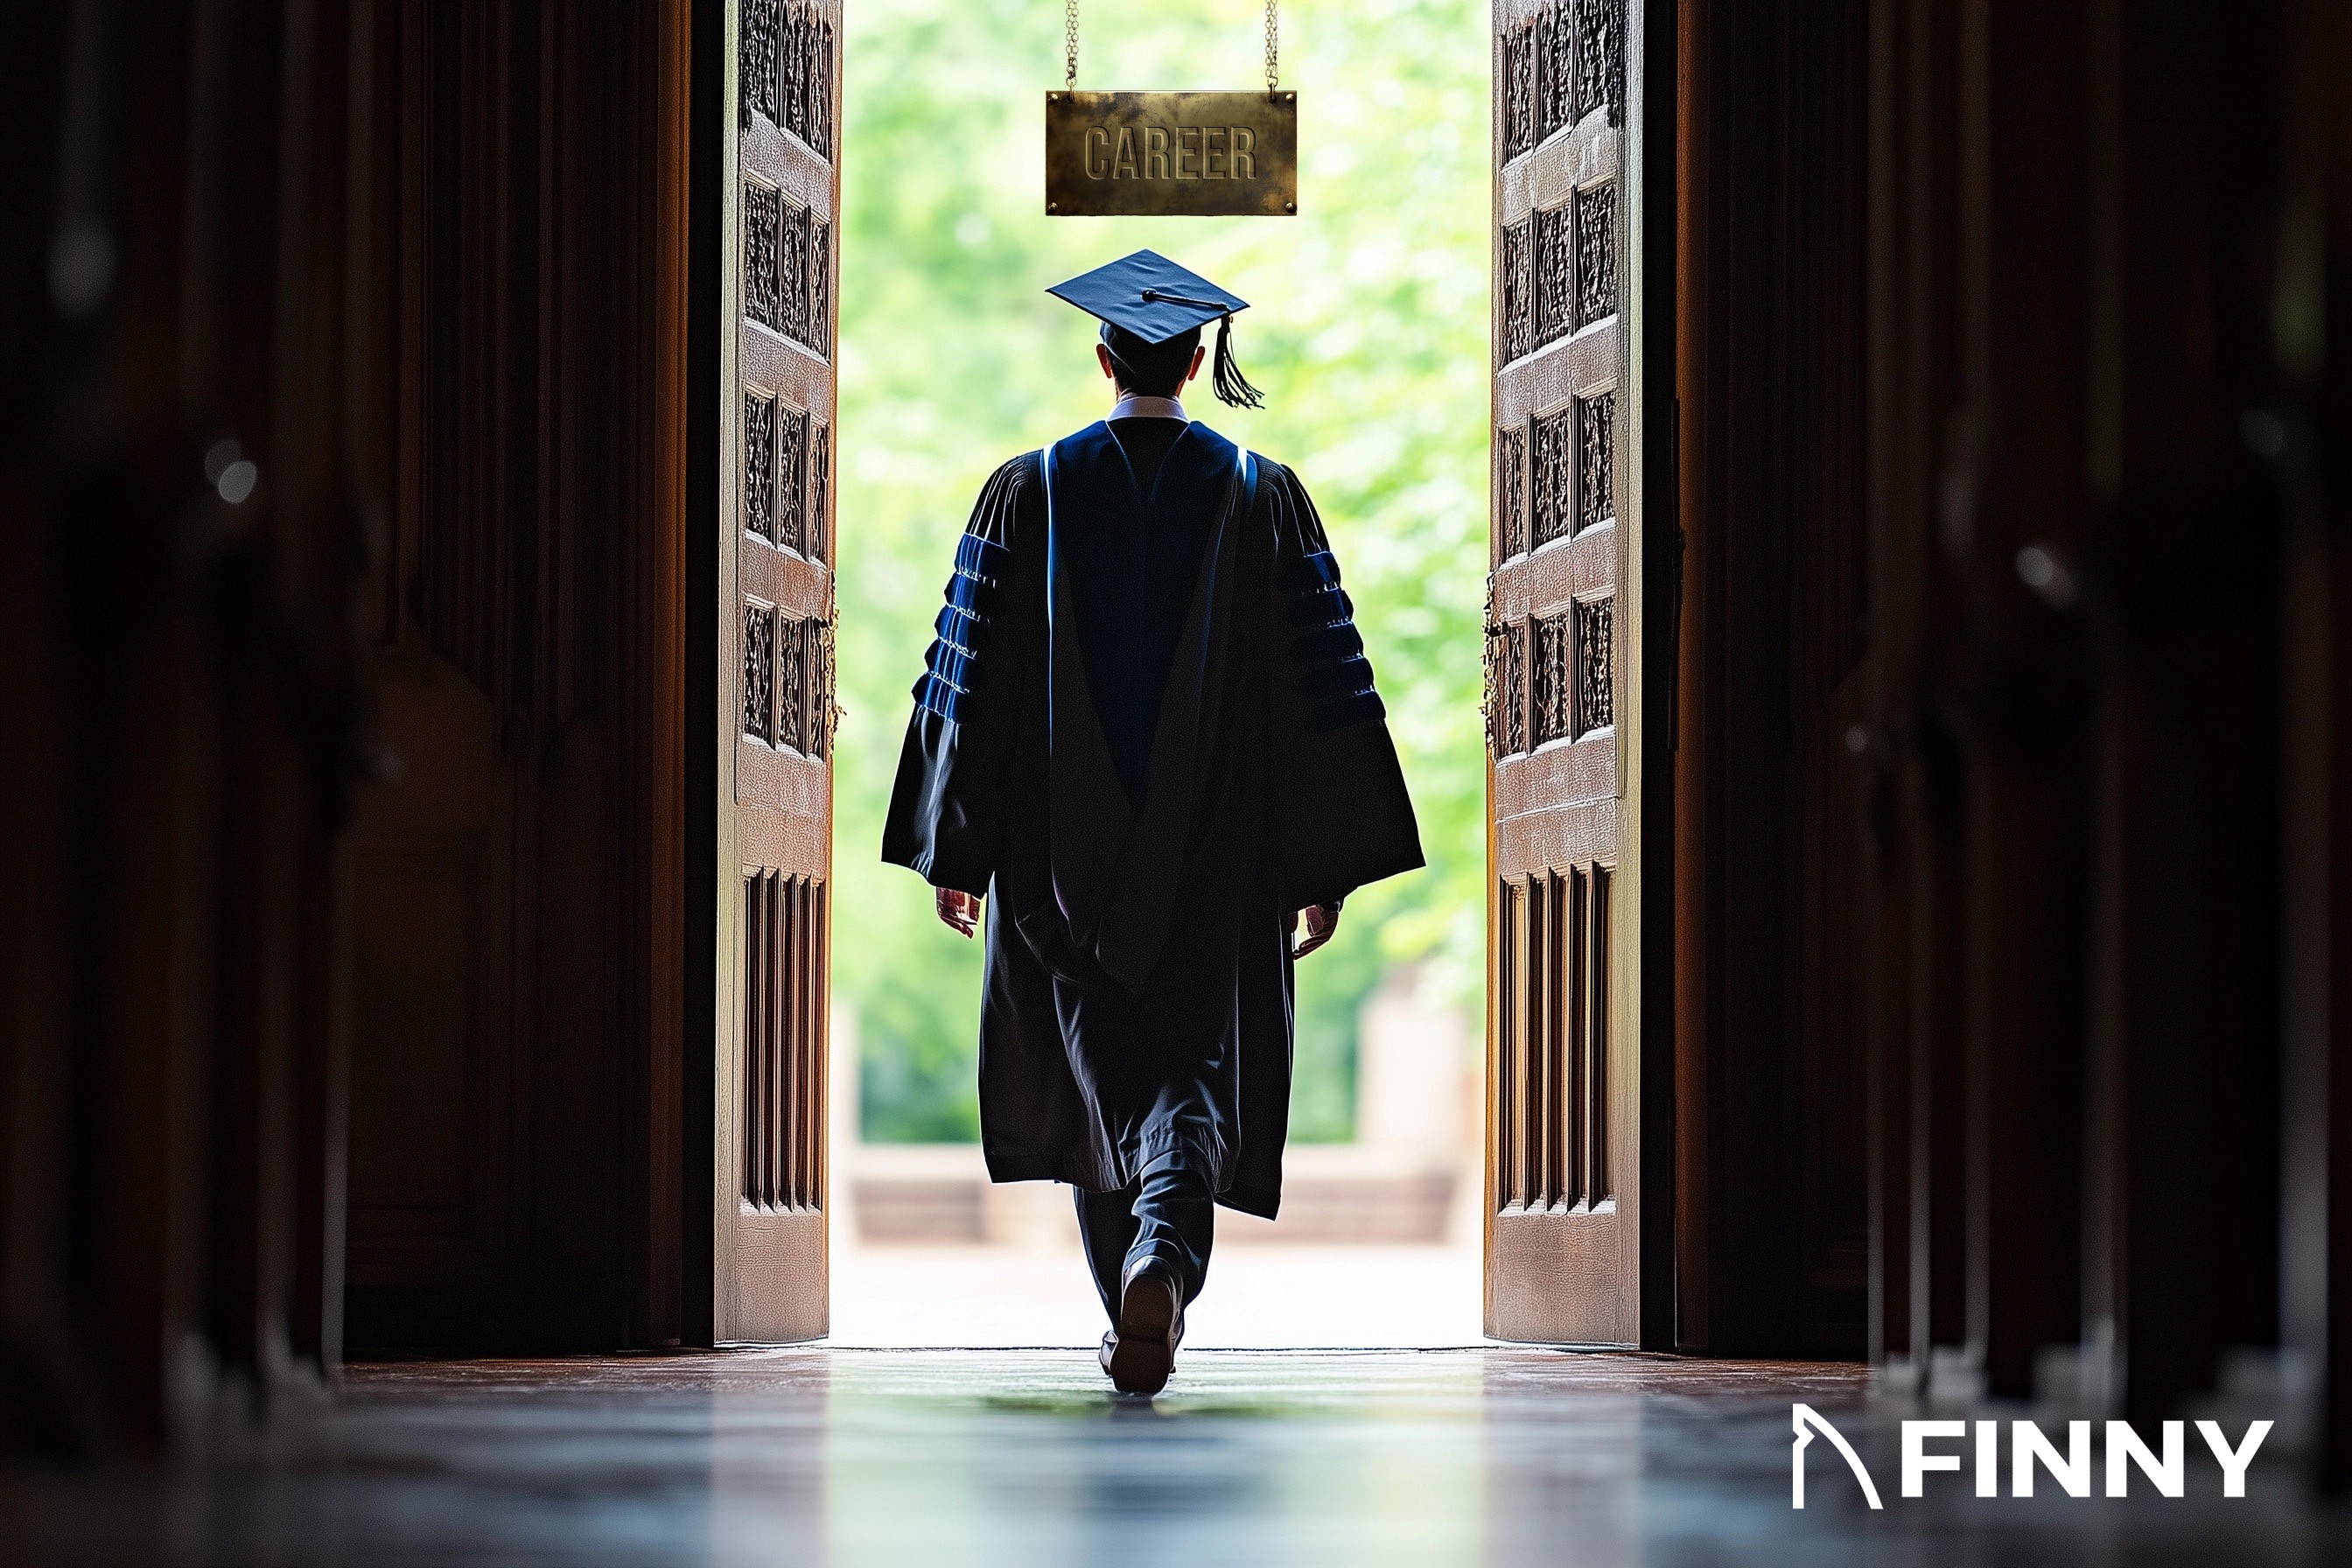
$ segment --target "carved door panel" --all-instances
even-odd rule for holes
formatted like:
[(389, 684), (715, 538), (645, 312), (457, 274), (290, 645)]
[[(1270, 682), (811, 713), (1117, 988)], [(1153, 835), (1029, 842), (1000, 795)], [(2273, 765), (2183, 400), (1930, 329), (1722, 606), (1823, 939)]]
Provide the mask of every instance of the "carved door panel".
[(728, 6), (734, 41), (727, 89), (734, 166), (726, 170), (719, 443), (718, 831), (714, 1312), (719, 1340), (792, 1341), (827, 1331), (825, 1131), (832, 783), (835, 431), (840, 0), (738, 0)]
[(1496, 0), (1492, 548), (1487, 638), (1490, 874), (1486, 1331), (1496, 1338), (1630, 1344), (1641, 1339), (1638, 990), (1640, 865), (1635, 851), (1640, 746), (1641, 516), (1634, 463), (1639, 433), (1635, 317), (1638, 129), (1642, 0)]

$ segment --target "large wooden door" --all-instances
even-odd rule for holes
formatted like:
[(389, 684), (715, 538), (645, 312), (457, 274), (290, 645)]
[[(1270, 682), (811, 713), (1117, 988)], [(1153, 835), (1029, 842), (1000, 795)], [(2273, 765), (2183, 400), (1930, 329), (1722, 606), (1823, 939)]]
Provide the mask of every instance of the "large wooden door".
[(352, 832), (347, 1331), (359, 1351), (549, 1352), (669, 1343), (682, 1333), (680, 910), (688, 890), (677, 824), (688, 744), (681, 730), (682, 397), (672, 364), (683, 342), (673, 226), (686, 0), (614, 9), (386, 0), (362, 11), (373, 38), (349, 94), (373, 132), (355, 245), (371, 261), (352, 304), (387, 365), (353, 382), (355, 438), (384, 502), (348, 526), (374, 543), (356, 609), (379, 743), (363, 747), (384, 784), (360, 796)]
[(1487, 631), (1490, 868), (1486, 1331), (1496, 1338), (1621, 1344), (1643, 1340), (1641, 984), (1643, 624), (1643, 395), (1665, 367), (1646, 374), (1639, 345), (1643, 0), (1496, 0), (1492, 566)]
[(824, 1101), (828, 1005), (834, 605), (832, 504), (835, 443), (840, 0), (728, 0), (731, 47), (723, 98), (731, 155), (725, 169), (719, 364), (718, 557), (716, 983), (714, 1321), (719, 1340), (788, 1341), (827, 1331)]

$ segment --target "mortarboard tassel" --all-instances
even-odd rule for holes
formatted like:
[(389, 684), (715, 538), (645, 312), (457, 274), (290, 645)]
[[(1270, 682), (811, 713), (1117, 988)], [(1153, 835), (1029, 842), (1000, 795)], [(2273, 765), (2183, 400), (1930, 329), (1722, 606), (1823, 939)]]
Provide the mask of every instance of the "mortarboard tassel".
[(1239, 407), (1262, 408), (1262, 395), (1242, 374), (1233, 356), (1230, 342), (1233, 317), (1229, 311), (1222, 318), (1214, 353), (1213, 384), (1216, 395), (1223, 403)]
[[(1213, 384), (1217, 396), (1224, 403), (1237, 407), (1262, 408), (1262, 395), (1241, 373), (1229, 347), (1233, 316), (1229, 310), (1222, 316), (1214, 356)], [(1148, 288), (1140, 290), (1140, 297), (1145, 302), (1164, 301), (1186, 305), (1204, 310), (1219, 309), (1218, 302)]]

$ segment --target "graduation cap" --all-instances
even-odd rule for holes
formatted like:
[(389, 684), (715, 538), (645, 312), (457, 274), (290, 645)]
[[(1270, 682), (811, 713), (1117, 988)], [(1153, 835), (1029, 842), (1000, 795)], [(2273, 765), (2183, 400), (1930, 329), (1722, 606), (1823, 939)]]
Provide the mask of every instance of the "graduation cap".
[(1051, 287), (1047, 292), (1104, 321), (1107, 329), (1115, 326), (1153, 345), (1221, 319), (1214, 356), (1213, 384), (1218, 398), (1231, 405), (1262, 407), (1262, 395), (1241, 374), (1231, 354), (1230, 337), (1234, 312), (1249, 308), (1247, 301), (1147, 248)]

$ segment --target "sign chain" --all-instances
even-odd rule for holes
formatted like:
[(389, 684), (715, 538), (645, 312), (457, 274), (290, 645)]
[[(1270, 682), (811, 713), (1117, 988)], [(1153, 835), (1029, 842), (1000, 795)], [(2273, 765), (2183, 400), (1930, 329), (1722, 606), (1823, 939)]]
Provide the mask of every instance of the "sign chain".
[[(1278, 84), (1278, 27), (1276, 0), (1266, 0), (1265, 10), (1265, 60), (1266, 87), (1269, 99), (1275, 97)], [(1066, 0), (1065, 53), (1066, 57), (1066, 90), (1075, 91), (1077, 66), (1079, 34), (1078, 0)]]

